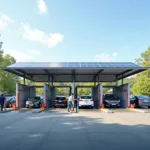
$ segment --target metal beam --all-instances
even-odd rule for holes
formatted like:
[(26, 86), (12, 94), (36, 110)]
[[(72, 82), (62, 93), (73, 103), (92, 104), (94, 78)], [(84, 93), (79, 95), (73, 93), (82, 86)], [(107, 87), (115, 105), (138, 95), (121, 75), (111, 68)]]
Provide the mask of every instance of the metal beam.
[[(30, 75), (22, 70), (20, 69), (16, 69), (16, 70), (24, 75), (26, 75), (30, 78), (33, 78), (31, 76), (33, 75)], [(25, 77), (26, 77), (27, 76), (25, 76)]]
[(72, 75), (75, 75), (75, 69), (72, 70)]
[(52, 87), (59, 88), (70, 88), (72, 86), (54, 86)]
[[(28, 73), (28, 75), (52, 75), (50, 76), (54, 75), (52, 76), (56, 75), (60, 76), (63, 75), (73, 75), (73, 72), (69, 74), (67, 73), (63, 73), (59, 74), (57, 73), (51, 74), (53, 73), (49, 74), (51, 73), (47, 74), (37, 73), (32, 74)], [(91, 74), (87, 73), (89, 74), (85, 73), (77, 74), (75, 72), (75, 75), (90, 75), (95, 77), (95, 74)], [(117, 75), (119, 74), (114, 74), (102, 73), (104, 74), (99, 74), (102, 75)]]
[(42, 69), (48, 74), (50, 74), (50, 72), (46, 69)]
[(104, 70), (105, 69), (101, 69), (94, 75), (97, 76), (103, 72)]
[[(9, 72), (6, 68), (4, 71), (8, 71), (8, 72), (16, 75), (22, 77), (24, 77), (24, 73), (23, 75), (22, 73), (17, 71), (17, 72), (13, 70), (9, 70)], [(26, 77), (26, 79), (31, 80), (29, 77)]]
[(130, 76), (141, 72), (145, 70), (142, 69), (140, 70), (138, 70), (128, 74), (126, 75), (121, 76), (123, 77), (118, 78), (118, 80), (122, 79), (123, 78), (129, 77)]
[(103, 86), (103, 88), (111, 88), (116, 87), (118, 86)]
[(134, 69), (129, 69), (127, 70), (122, 72), (117, 75), (117, 77), (121, 76), (123, 73), (123, 75), (133, 70)]
[(95, 78), (101, 74), (104, 70), (105, 69), (100, 69), (94, 76), (93, 80), (95, 80)]
[[(83, 81), (75, 81), (79, 83), (83, 82), (88, 83), (89, 82), (93, 83), (93, 80), (88, 80), (90, 81), (85, 80)], [(72, 80), (66, 81), (58, 80), (54, 82), (67, 82), (65, 83), (69, 82), (72, 82)], [(102, 80), (98, 81), (101, 82), (108, 82), (106, 83), (110, 82), (114, 82), (115, 81)], [(36, 80), (33, 82), (48, 82), (48, 80), (42, 80), (44, 81), (38, 80), (40, 81)]]
[[(64, 75), (73, 75), (73, 72), (69, 74), (65, 73), (61, 73), (61, 74), (56, 73), (52, 74), (53, 73), (49, 74), (51, 73), (47, 74), (38, 73), (30, 74), (30, 73), (27, 75), (52, 75), (50, 76), (54, 75), (52, 76), (57, 75), (59, 76)], [(74, 74), (77, 75), (95, 75), (93, 74)]]

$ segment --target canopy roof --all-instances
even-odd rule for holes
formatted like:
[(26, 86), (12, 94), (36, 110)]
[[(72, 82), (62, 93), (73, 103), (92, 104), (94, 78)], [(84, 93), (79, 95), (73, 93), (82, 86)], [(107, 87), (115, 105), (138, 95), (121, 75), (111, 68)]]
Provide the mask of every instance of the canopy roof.
[(59, 82), (72, 82), (74, 77), (76, 83), (77, 82), (91, 82), (95, 81), (106, 82), (111, 82), (125, 78), (136, 74), (148, 69), (148, 68), (143, 67), (131, 62), (19, 62), (2, 69), (4, 70), (33, 81), (38, 82), (52, 82), (50, 81)]

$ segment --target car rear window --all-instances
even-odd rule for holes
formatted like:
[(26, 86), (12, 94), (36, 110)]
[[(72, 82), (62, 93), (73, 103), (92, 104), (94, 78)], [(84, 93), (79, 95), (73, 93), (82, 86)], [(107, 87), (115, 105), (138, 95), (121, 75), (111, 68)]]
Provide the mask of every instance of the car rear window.
[(105, 99), (112, 100), (117, 99), (117, 96), (113, 95), (105, 95)]
[(91, 96), (81, 96), (81, 99), (91, 99)]
[(56, 100), (65, 100), (67, 98), (63, 97), (56, 97)]
[(144, 99), (148, 99), (150, 97), (146, 96), (140, 95), (142, 96), (136, 96), (139, 98)]
[(40, 97), (36, 97), (33, 99), (40, 100)]

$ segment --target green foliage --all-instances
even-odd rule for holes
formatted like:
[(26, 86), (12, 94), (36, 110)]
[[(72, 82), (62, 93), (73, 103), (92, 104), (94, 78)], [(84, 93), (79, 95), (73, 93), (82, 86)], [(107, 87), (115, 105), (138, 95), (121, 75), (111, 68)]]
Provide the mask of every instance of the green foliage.
[[(150, 96), (150, 69), (148, 70), (143, 72), (136, 76), (134, 86), (133, 84), (132, 90), (133, 94), (141, 94)], [(146, 51), (142, 53), (140, 58), (136, 59), (136, 62), (142, 66), (146, 67), (150, 67), (150, 46), (147, 51), (146, 49)]]
[[(14, 95), (16, 87), (16, 82), (18, 82), (18, 78), (17, 76), (2, 70), (0, 70), (0, 91), (7, 93), (13, 93)], [(5, 67), (12, 64), (16, 62), (17, 61), (13, 58), (15, 57), (13, 57), (8, 54), (4, 55), (3, 52), (4, 51), (0, 49), (0, 62), (0, 67)], [(0, 47), (1, 49), (2, 45), (0, 45)]]
[[(44, 93), (44, 89), (42, 88), (36, 88), (36, 91), (37, 95), (43, 95)], [(44, 84), (45, 83), (36, 83), (33, 85), (38, 86), (42, 86), (43, 88)]]
[(143, 76), (145, 75), (141, 75), (136, 77), (134, 85), (132, 89), (133, 93), (133, 94), (137, 94), (146, 95), (150, 96), (150, 78)]

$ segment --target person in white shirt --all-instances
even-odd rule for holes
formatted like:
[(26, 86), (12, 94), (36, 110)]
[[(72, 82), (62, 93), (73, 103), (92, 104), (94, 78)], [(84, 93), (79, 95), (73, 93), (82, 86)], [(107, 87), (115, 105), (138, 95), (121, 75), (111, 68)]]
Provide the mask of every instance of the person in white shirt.
[(71, 111), (71, 107), (75, 108), (74, 107), (73, 103), (74, 99), (74, 94), (72, 93), (68, 100), (68, 109), (67, 107), (69, 113)]

